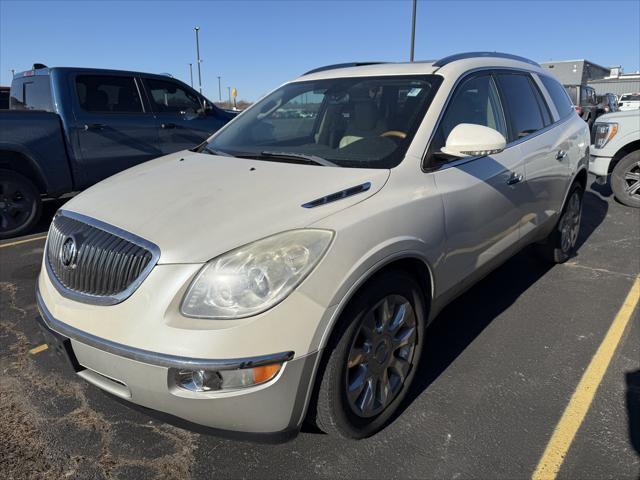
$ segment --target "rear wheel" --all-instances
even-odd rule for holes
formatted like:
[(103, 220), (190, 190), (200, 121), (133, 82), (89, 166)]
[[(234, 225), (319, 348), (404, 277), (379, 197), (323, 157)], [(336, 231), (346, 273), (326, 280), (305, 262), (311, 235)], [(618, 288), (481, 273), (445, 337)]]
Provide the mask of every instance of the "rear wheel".
[(419, 286), (411, 276), (401, 271), (389, 271), (373, 279), (359, 292), (345, 311), (327, 348), (327, 357), (320, 374), (315, 407), (315, 424), (325, 432), (348, 438), (363, 438), (374, 434), (388, 423), (406, 395), (414, 376), (423, 345), (425, 309)]
[(0, 170), (0, 239), (13, 237), (27, 232), (39, 219), (41, 208), (41, 198), (39, 192), (30, 180), (23, 176), (15, 172), (8, 170)]
[(582, 186), (576, 183), (572, 187), (559, 220), (553, 230), (545, 240), (536, 246), (537, 253), (546, 261), (553, 263), (564, 263), (569, 259), (575, 248), (580, 229), (583, 197), (583, 190)]
[(637, 208), (640, 207), (640, 151), (635, 151), (628, 154), (617, 163), (613, 170), (611, 178), (611, 186), (617, 200), (626, 205)]

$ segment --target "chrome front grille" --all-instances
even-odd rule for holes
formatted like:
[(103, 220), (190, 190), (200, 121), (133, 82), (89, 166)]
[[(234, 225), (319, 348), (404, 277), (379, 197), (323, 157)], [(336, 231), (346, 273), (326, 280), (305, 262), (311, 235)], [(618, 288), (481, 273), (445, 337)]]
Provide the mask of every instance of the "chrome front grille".
[(45, 263), (51, 280), (61, 294), (69, 298), (88, 303), (107, 305), (119, 303), (131, 295), (148, 274), (159, 258), (159, 250), (156, 245), (118, 228), (72, 212), (60, 211), (53, 220), (48, 234)]

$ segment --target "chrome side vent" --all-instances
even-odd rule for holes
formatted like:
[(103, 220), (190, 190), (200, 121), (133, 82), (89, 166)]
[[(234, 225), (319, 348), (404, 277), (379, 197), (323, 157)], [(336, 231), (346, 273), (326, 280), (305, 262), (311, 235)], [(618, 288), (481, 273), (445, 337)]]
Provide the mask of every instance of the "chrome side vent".
[(365, 182), (365, 183), (336, 192), (323, 197), (318, 198), (306, 203), (301, 206), (304, 208), (312, 208), (327, 204), (333, 202), (358, 194), (369, 190), (371, 186), (371, 182)]

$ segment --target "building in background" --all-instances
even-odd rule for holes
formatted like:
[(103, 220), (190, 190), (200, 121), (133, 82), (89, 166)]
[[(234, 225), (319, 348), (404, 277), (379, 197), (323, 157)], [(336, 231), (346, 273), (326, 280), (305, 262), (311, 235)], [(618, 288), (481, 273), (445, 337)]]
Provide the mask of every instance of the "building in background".
[(610, 68), (599, 65), (583, 59), (577, 60), (570, 60), (547, 62), (541, 63), (542, 68), (550, 70), (558, 79), (564, 85), (585, 85), (591, 80), (604, 78), (610, 75)]
[(618, 95), (640, 91), (640, 72), (628, 74), (624, 74), (621, 66), (607, 67), (602, 66), (584, 59), (579, 59), (575, 60), (569, 60), (545, 62), (541, 63), (542, 68), (546, 69), (553, 73), (563, 85), (587, 85), (593, 87), (598, 95), (606, 93), (612, 93)]

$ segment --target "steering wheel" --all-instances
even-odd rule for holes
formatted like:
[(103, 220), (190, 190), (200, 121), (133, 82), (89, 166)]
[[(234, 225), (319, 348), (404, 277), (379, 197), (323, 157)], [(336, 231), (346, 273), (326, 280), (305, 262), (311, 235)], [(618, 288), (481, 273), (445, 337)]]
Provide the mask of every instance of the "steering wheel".
[(407, 135), (406, 133), (398, 130), (390, 130), (381, 134), (380, 137), (394, 137), (402, 139), (405, 139)]

